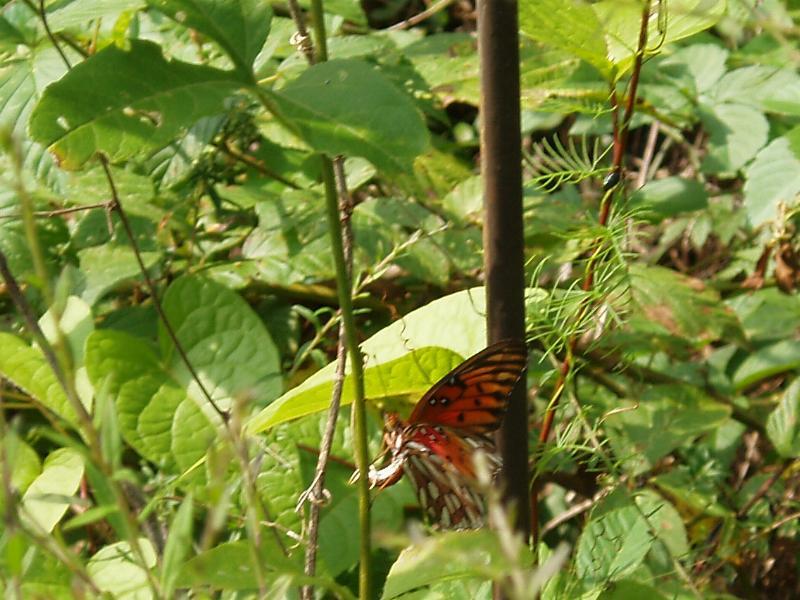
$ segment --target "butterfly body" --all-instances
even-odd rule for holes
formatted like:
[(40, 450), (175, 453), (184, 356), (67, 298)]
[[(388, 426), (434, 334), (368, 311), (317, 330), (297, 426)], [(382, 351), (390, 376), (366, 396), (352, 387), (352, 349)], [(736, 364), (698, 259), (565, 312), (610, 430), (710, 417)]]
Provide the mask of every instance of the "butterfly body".
[(490, 346), (464, 362), (434, 385), (418, 402), (407, 422), (392, 414), (387, 415), (384, 441), (391, 458), (388, 464), (380, 469), (370, 468), (370, 486), (382, 489), (395, 483), (405, 474), (409, 477), (422, 506), (433, 521), (445, 527), (472, 528), (480, 526), (483, 521), (482, 501), (475, 488), (476, 476), (475, 453), (484, 452), (492, 472), (500, 465), (492, 439), (487, 435), (498, 428), (505, 413), (509, 395), (524, 371), (527, 360), (525, 345), (519, 342), (505, 341)]

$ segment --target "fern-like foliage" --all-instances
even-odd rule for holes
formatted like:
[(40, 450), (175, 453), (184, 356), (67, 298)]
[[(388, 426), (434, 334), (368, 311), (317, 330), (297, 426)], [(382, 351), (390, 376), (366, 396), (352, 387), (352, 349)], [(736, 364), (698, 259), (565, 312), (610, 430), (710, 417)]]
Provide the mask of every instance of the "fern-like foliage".
[(551, 191), (566, 183), (575, 183), (588, 178), (602, 175), (610, 171), (610, 167), (600, 165), (612, 146), (601, 148), (600, 140), (596, 137), (590, 145), (585, 136), (581, 137), (577, 143), (575, 138), (569, 138), (566, 145), (555, 135), (551, 140), (545, 139), (534, 145), (532, 151), (524, 153), (524, 160), (531, 172), (530, 182), (536, 187), (547, 191)]

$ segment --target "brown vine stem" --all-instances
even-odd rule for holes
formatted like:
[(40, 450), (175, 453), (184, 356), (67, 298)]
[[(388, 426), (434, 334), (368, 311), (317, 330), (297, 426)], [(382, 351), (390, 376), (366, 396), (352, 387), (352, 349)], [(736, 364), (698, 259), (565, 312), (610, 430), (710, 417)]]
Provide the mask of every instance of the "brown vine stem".
[[(616, 91), (612, 89), (611, 100), (613, 106), (612, 121), (614, 128), (614, 149), (612, 163), (612, 173), (621, 174), (623, 158), (626, 150), (630, 124), (634, 110), (638, 84), (647, 42), (647, 34), (650, 12), (650, 4), (649, 0), (643, 4), (638, 42), (628, 89), (624, 115), (620, 123), (618, 116), (619, 108)], [(567, 341), (566, 354), (559, 370), (559, 376), (545, 414), (539, 436), (540, 447), (546, 443), (551, 433), (554, 417), (567, 380), (574, 368), (574, 355), (579, 337), (574, 335)], [(602, 250), (602, 239), (597, 239), (589, 257), (581, 289), (586, 292), (593, 290), (595, 271)], [(599, 224), (603, 227), (607, 226), (610, 214), (615, 185), (606, 190), (600, 205)], [(534, 478), (532, 485), (532, 497), (531, 504), (534, 541), (538, 541), (538, 485)], [(578, 310), (576, 319), (579, 323), (592, 307), (592, 297), (587, 297)]]
[(407, 29), (424, 21), (453, 4), (455, 0), (439, 0), (426, 9), (415, 15), (388, 27), (387, 30), (392, 31)]
[(72, 68), (72, 65), (61, 48), (56, 39), (49, 26), (46, 16), (45, 0), (39, 0), (39, 15), (47, 36), (65, 64), (68, 70)]

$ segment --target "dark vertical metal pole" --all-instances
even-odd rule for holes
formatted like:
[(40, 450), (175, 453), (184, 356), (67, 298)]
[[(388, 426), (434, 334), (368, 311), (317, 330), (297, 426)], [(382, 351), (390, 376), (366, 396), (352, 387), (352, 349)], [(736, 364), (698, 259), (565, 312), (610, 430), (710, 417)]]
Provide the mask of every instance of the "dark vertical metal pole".
[[(525, 340), (524, 309), (524, 275), (519, 74), (519, 44), (516, 0), (478, 0), (478, 26), (481, 84), (480, 120), (481, 124), (481, 163), (484, 186), (484, 262), (487, 292), (488, 343), (510, 338)], [(525, 385), (521, 383), (513, 393), (506, 418), (497, 435), (498, 446), (503, 459), (501, 475), (506, 503), (513, 506), (516, 529), (528, 539), (530, 534), (528, 479), (528, 417)]]

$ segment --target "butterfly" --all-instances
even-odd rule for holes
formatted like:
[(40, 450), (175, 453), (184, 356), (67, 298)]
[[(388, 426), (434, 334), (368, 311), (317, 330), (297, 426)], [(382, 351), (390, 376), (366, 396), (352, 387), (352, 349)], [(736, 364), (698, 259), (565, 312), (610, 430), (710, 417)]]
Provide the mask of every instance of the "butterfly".
[(394, 413), (386, 415), (384, 442), (390, 457), (388, 464), (379, 470), (371, 466), (369, 472), (370, 487), (383, 489), (399, 481), (404, 473), (408, 476), (424, 509), (432, 522), (447, 528), (475, 528), (484, 524), (483, 502), (476, 488), (475, 453), (480, 451), (485, 454), (493, 471), (499, 468), (499, 460), (493, 440), (487, 435), (498, 428), (506, 411), (509, 396), (526, 368), (528, 351), (522, 342), (507, 340), (491, 345), (462, 363), (431, 387), (418, 402), (406, 422)]

